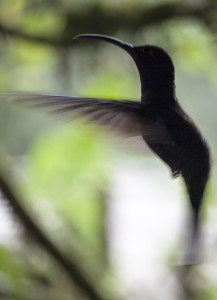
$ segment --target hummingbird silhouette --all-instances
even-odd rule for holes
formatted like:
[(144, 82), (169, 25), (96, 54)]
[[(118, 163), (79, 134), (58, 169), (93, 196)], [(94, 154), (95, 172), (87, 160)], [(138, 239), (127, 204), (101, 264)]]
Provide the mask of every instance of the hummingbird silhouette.
[(192, 209), (192, 225), (190, 229), (191, 238), (187, 254), (186, 263), (192, 264), (198, 252), (199, 222), (199, 215), (205, 188), (208, 180), (210, 169), (210, 159), (209, 148), (203, 136), (190, 118), (181, 107), (176, 96), (175, 89), (175, 69), (172, 59), (166, 51), (159, 47), (150, 45), (136, 46), (131, 45), (131, 44), (109, 36), (96, 34), (79, 34), (74, 38), (93, 38), (103, 40), (120, 47), (129, 53), (136, 64), (140, 76), (141, 86), (141, 102), (137, 102), (128, 100), (116, 100), (43, 94), (25, 93), (11, 93), (15, 98), (27, 100), (36, 100), (39, 105), (50, 105), (55, 107), (55, 111), (59, 113), (69, 112), (78, 114), (85, 115), (91, 120), (100, 124), (105, 125), (129, 136), (141, 136), (145, 142), (157, 156), (167, 164), (171, 170), (173, 177), (182, 176), (186, 185)]

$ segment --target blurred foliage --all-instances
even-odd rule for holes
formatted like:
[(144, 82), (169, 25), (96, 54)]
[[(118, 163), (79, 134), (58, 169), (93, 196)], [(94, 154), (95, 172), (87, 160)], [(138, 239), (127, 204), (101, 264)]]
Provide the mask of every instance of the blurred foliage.
[(109, 151), (102, 142), (102, 137), (100, 142), (100, 134), (92, 128), (83, 125), (77, 126), (73, 126), (57, 128), (53, 133), (43, 135), (33, 144), (31, 153), (28, 159), (27, 169), (25, 169), (25, 176), (24, 187), (26, 199), (31, 199), (31, 205), (35, 207), (38, 212), (38, 216), (49, 230), (53, 231), (53, 235), (63, 246), (66, 242), (65, 248), (70, 245), (78, 251), (80, 256), (84, 258), (89, 258), (91, 265), (93, 260), (102, 267), (106, 261), (105, 252), (105, 246), (104, 218), (104, 213), (106, 202), (106, 196), (105, 192), (107, 184), (107, 175), (109, 168), (105, 163), (109, 155)]
[[(140, 95), (139, 77), (133, 62), (128, 56), (114, 46), (95, 41), (73, 41), (73, 36), (78, 33), (94, 31), (98, 33), (111, 34), (136, 44), (156, 44), (167, 49), (174, 59), (177, 70), (177, 89), (183, 106), (200, 126), (212, 147), (213, 161), (216, 157), (217, 134), (215, 129), (217, 125), (216, 111), (217, 109), (216, 92), (217, 49), (216, 44), (217, 6), (215, 1), (177, 1), (151, 0), (147, 1), (69, 0), (0, 0), (0, 90), (25, 90), (122, 99), (139, 99)], [(43, 229), (68, 257), (74, 258), (87, 272), (88, 276), (112, 294), (116, 289), (121, 290), (115, 282), (108, 253), (107, 218), (107, 198), (109, 187), (109, 180), (113, 175), (113, 152), (105, 143), (101, 129), (85, 124), (63, 124), (59, 119), (38, 111), (32, 111), (1, 99), (0, 122), (1, 148), (8, 153), (15, 165), (19, 190), (25, 200), (23, 204), (34, 212), (35, 218)], [(71, 299), (71, 293), (76, 297), (80, 297), (67, 279), (43, 251), (27, 236), (25, 229), (17, 234), (17, 240), (13, 246), (0, 244), (0, 296), (9, 299)], [(204, 287), (194, 288), (197, 292), (193, 299), (216, 299), (216, 283), (211, 280)], [(210, 207), (216, 205), (216, 201), (212, 201), (216, 194), (216, 185), (210, 184)], [(216, 181), (216, 170), (214, 166), (212, 181)]]

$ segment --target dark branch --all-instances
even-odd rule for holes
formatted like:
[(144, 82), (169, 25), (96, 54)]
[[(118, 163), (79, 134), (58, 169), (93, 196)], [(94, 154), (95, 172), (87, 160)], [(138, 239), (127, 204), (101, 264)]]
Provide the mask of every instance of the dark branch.
[(5, 25), (0, 21), (0, 34), (23, 39), (39, 43), (49, 44), (47, 45), (65, 47), (70, 46), (74, 43), (72, 39), (74, 35), (84, 32), (91, 32), (102, 33), (111, 35), (115, 35), (119, 30), (124, 31), (135, 32), (148, 26), (166, 21), (170, 19), (191, 17), (200, 20), (207, 25), (211, 23), (208, 22), (213, 14), (213, 10), (217, 8), (214, 2), (210, 1), (203, 5), (197, 3), (193, 4), (187, 4), (186, 2), (170, 3), (159, 5), (145, 9), (142, 7), (140, 10), (137, 6), (135, 13), (123, 11), (119, 11), (111, 13), (99, 6), (93, 4), (89, 9), (81, 12), (72, 12), (64, 13), (63, 17), (66, 21), (64, 30), (59, 36), (58, 38), (29, 34), (17, 28), (12, 28)]
[(2, 24), (0, 24), (0, 34), (4, 36), (5, 37), (9, 36), (17, 38), (23, 39), (34, 42), (38, 43), (42, 43), (47, 44), (53, 46), (64, 46), (63, 41), (59, 40), (52, 39), (52, 38), (34, 35), (29, 34), (24, 32), (20, 30), (15, 28), (11, 28), (6, 26)]
[(36, 224), (21, 204), (21, 203), (17, 196), (12, 190), (12, 189), (8, 183), (0, 171), (0, 188), (3, 194), (13, 208), (15, 213), (19, 218), (23, 225), (25, 226), (26, 230), (30, 232), (32, 237), (43, 247), (46, 248), (49, 253), (62, 267), (72, 281), (77, 284), (78, 288), (84, 293), (92, 300), (102, 300), (106, 299), (100, 295), (98, 291), (86, 278), (86, 277), (78, 267), (76, 263), (71, 260), (70, 261), (64, 256), (59, 251), (49, 239), (41, 230)]

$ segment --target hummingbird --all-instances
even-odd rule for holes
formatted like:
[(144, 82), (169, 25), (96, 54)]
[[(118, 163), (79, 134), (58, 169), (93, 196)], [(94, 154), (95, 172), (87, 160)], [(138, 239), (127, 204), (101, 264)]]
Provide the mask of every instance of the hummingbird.
[(120, 100), (46, 94), (30, 93), (10, 93), (10, 95), (22, 100), (34, 100), (40, 106), (53, 106), (55, 111), (59, 113), (71, 113), (86, 116), (89, 120), (108, 127), (125, 135), (130, 136), (141, 136), (150, 149), (169, 167), (174, 178), (182, 176), (184, 181), (190, 202), (191, 212), (190, 240), (186, 260), (186, 264), (193, 264), (198, 255), (200, 224), (200, 214), (205, 188), (209, 177), (210, 169), (210, 154), (209, 147), (204, 137), (191, 119), (185, 112), (180, 105), (176, 96), (175, 83), (175, 68), (172, 60), (169, 54), (163, 49), (157, 46), (149, 45), (135, 46), (129, 43), (116, 38), (99, 34), (86, 33), (75, 36), (74, 39), (89, 38), (102, 40), (113, 44), (121, 48), (127, 52), (135, 62), (139, 73), (141, 85), (141, 102), (126, 100)]

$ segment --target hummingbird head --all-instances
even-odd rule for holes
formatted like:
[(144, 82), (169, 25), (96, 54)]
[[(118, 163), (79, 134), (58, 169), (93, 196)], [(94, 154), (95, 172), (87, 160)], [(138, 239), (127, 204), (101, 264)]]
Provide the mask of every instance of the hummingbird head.
[(132, 56), (137, 66), (140, 76), (142, 88), (142, 91), (149, 90), (158, 90), (158, 92), (167, 90), (169, 92), (171, 89), (174, 90), (175, 70), (173, 62), (171, 58), (167, 52), (161, 48), (156, 46), (148, 45), (142, 46), (133, 46), (133, 52)]
[(171, 58), (167, 52), (161, 48), (156, 46), (149, 45), (139, 46), (134, 46), (131, 44), (115, 38), (109, 36), (97, 34), (79, 34), (74, 38), (93, 38), (103, 40), (114, 44), (128, 52), (133, 59), (137, 66), (139, 72), (141, 84), (142, 94), (142, 99), (146, 97), (147, 93), (151, 93), (153, 95), (157, 95), (158, 99), (159, 97), (174, 96), (175, 80), (175, 69)]

